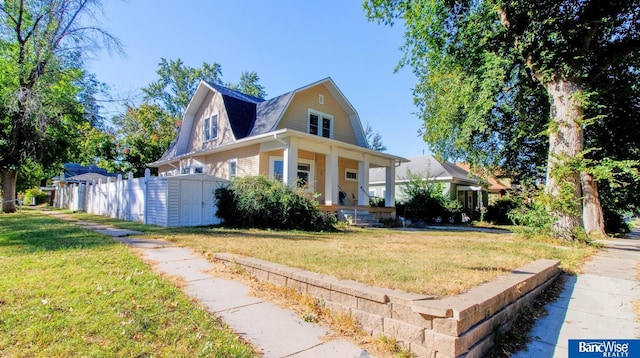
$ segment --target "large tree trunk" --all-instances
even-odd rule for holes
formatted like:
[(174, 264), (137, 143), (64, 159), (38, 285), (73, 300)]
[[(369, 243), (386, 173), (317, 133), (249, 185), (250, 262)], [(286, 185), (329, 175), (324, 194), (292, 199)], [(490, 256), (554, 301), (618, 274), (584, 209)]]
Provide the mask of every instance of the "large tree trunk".
[(583, 171), (581, 174), (581, 180), (583, 200), (583, 221), (585, 232), (591, 236), (599, 237), (606, 236), (604, 225), (603, 213), (600, 201), (597, 184), (592, 175)]
[(16, 200), (16, 191), (17, 171), (10, 169), (1, 169), (2, 181), (2, 211), (6, 213), (11, 213), (16, 211), (15, 198)]
[(580, 175), (576, 167), (576, 161), (583, 150), (584, 142), (583, 131), (579, 122), (583, 115), (583, 108), (576, 95), (582, 89), (577, 82), (566, 79), (557, 79), (545, 84), (550, 97), (551, 111), (551, 120), (549, 134), (549, 150), (546, 191), (550, 196), (549, 210), (556, 220), (553, 226), (554, 235), (566, 239), (574, 239), (578, 229), (582, 227), (582, 209), (580, 179)]

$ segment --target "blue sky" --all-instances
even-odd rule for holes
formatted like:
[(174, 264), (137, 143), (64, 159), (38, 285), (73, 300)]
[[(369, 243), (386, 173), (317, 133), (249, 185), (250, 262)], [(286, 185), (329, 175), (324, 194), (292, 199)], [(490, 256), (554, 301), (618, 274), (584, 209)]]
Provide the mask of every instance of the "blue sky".
[(387, 27), (367, 20), (360, 0), (326, 0), (322, 1), (194, 0), (181, 1), (159, 0), (105, 1), (101, 26), (122, 41), (125, 47), (125, 55), (111, 55), (100, 51), (89, 64), (89, 69), (97, 75), (99, 80), (108, 84), (115, 94), (134, 96), (140, 93), (139, 89), (157, 79), (156, 71), (161, 58), (172, 59), (181, 58), (186, 65), (198, 68), (204, 62), (221, 64), (224, 82), (238, 82), (241, 71), (256, 71), (270, 98), (328, 77), (332, 78), (358, 112), (364, 125), (369, 123), (381, 134), (388, 153), (408, 157), (428, 152), (428, 147), (417, 134), (420, 125), (411, 91), (415, 84), (415, 78), (408, 67), (394, 74), (394, 69), (402, 55), (398, 48), (404, 43), (402, 26)]

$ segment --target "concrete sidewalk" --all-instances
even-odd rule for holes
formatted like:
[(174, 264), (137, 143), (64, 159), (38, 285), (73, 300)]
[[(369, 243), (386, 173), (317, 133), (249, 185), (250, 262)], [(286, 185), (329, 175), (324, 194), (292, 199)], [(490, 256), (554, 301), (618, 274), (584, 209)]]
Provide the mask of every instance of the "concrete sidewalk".
[(632, 308), (633, 301), (640, 300), (640, 289), (636, 276), (638, 263), (640, 259), (640, 231), (636, 229), (627, 238), (602, 241), (605, 248), (584, 265), (582, 273), (576, 276), (568, 276), (564, 288), (558, 300), (547, 305), (548, 315), (538, 320), (531, 333), (533, 340), (527, 347), (527, 351), (522, 351), (512, 356), (517, 358), (540, 357), (568, 357), (568, 339), (631, 339), (640, 337), (640, 325), (636, 320)]
[(195, 255), (190, 249), (171, 246), (168, 242), (154, 239), (136, 238), (140, 232), (116, 228), (91, 222), (79, 221), (72, 217), (64, 214), (50, 211), (42, 211), (42, 213), (75, 223), (86, 228), (111, 236), (117, 241), (139, 250), (145, 258), (156, 263), (153, 267), (157, 272), (173, 276), (183, 281), (185, 293), (201, 302), (209, 311), (219, 317), (233, 330), (260, 350), (265, 358), (278, 357), (304, 358), (327, 357), (366, 358), (371, 357), (368, 352), (345, 340), (329, 340), (325, 338), (331, 333), (327, 328), (311, 323), (305, 322), (290, 311), (282, 309), (271, 303), (249, 295), (249, 287), (238, 281), (217, 278), (208, 273), (215, 269), (213, 264)]

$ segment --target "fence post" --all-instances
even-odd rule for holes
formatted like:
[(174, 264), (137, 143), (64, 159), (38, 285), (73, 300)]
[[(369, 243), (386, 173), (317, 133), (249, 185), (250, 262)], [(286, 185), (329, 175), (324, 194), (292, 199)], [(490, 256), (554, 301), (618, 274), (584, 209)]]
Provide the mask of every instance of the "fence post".
[(123, 179), (122, 174), (118, 174), (117, 179), (116, 177), (115, 194), (116, 207), (115, 210), (115, 217), (119, 219), (120, 217), (120, 211), (121, 213), (120, 206), (121, 203), (120, 198), (120, 193), (123, 182)]
[[(102, 178), (101, 178), (99, 179), (98, 180), (98, 205), (99, 215), (107, 216), (107, 203), (104, 192), (102, 189)], [(108, 177), (107, 179), (107, 183), (109, 183)]]
[(96, 179), (93, 179), (92, 182), (91, 192), (90, 209), (90, 213), (94, 214), (95, 213), (96, 213), (97, 200), (96, 195), (96, 189), (97, 183)]
[(148, 210), (147, 204), (148, 206), (148, 183), (150, 179), (151, 174), (150, 173), (150, 169), (146, 167), (144, 174), (145, 180), (144, 178), (143, 187), (143, 198), (144, 202), (143, 209), (143, 222), (144, 224), (148, 224), (148, 218), (147, 214)]

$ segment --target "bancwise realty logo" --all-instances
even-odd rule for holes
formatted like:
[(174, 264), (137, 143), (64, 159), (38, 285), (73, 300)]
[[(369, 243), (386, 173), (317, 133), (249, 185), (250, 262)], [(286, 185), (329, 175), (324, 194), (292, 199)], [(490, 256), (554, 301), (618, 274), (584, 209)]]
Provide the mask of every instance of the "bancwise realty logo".
[(608, 358), (612, 357), (619, 358), (629, 358), (640, 357), (640, 340), (608, 340), (604, 339), (598, 340), (575, 340), (571, 339), (569, 342), (569, 358), (580, 358), (603, 357)]

